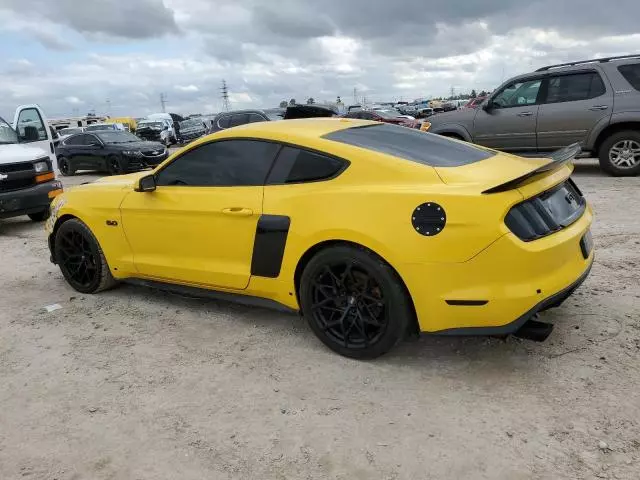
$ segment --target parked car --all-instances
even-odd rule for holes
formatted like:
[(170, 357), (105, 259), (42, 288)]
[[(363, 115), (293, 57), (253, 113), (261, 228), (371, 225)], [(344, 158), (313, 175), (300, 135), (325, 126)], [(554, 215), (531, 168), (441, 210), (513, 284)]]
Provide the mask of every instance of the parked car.
[(108, 131), (125, 131), (127, 130), (123, 124), (115, 122), (117, 123), (99, 123), (86, 126), (84, 129), (85, 132)]
[(71, 127), (69, 128), (64, 128), (57, 131), (58, 135), (58, 143), (63, 141), (69, 136), (84, 132), (84, 127)]
[(95, 132), (86, 132), (68, 137), (58, 147), (58, 161), (60, 172), (64, 175), (72, 175), (78, 170), (93, 170), (104, 171), (114, 175), (143, 169), (156, 166), (168, 157), (167, 149), (161, 143), (142, 140), (129, 132), (119, 131), (100, 130)]
[(203, 119), (197, 118), (193, 118), (180, 122), (180, 134), (182, 142), (189, 142), (198, 138), (205, 135), (207, 130)]
[(56, 200), (46, 229), (52, 261), (58, 265), (66, 281), (76, 290), (89, 295), (115, 286), (118, 279), (193, 294), (222, 296), (301, 311), (318, 338), (337, 353), (356, 358), (374, 358), (393, 348), (410, 330), (445, 335), (504, 335), (515, 333), (542, 341), (551, 331), (552, 325), (535, 320), (538, 312), (561, 304), (587, 277), (594, 257), (590, 232), (592, 209), (570, 178), (570, 163), (579, 146), (560, 151), (547, 161), (522, 158), (398, 126), (354, 120), (324, 119), (252, 123), (202, 138), (179, 151), (155, 170), (73, 187)]
[(428, 107), (424, 107), (417, 110), (416, 115), (417, 118), (425, 118), (430, 116), (434, 114), (434, 112), (433, 108)]
[(362, 110), (360, 111), (350, 112), (345, 115), (346, 118), (360, 119), (365, 120), (370, 120), (393, 124), (413, 128), (420, 128), (420, 122), (397, 116), (397, 114), (389, 113), (385, 111)]
[(146, 119), (138, 122), (137, 124), (136, 135), (144, 140), (159, 142), (167, 146), (177, 143), (177, 139), (173, 128), (169, 120), (165, 119), (152, 120)]
[(125, 130), (130, 132), (135, 133), (137, 124), (136, 120), (132, 117), (113, 117), (108, 119), (103, 123), (117, 123), (122, 124)]
[(213, 122), (211, 132), (215, 132), (221, 130), (249, 123), (268, 121), (284, 120), (305, 118), (334, 116), (337, 115), (337, 108), (329, 106), (315, 104), (307, 105), (298, 104), (296, 105), (291, 105), (285, 108), (279, 108), (259, 110), (241, 110), (221, 113), (217, 115)]
[(640, 54), (574, 62), (540, 68), (534, 72), (512, 78), (496, 89), (478, 109), (467, 109), (436, 116), (430, 119), (430, 132), (458, 138), (501, 150), (517, 152), (549, 152), (578, 141), (585, 152), (598, 156), (601, 168), (610, 175), (623, 176), (640, 174)]
[(34, 221), (42, 221), (48, 217), (50, 201), (62, 192), (62, 184), (56, 178), (55, 171), (56, 165), (52, 135), (44, 112), (36, 105), (25, 105), (16, 108), (13, 126), (0, 117), (0, 219), (25, 215)]

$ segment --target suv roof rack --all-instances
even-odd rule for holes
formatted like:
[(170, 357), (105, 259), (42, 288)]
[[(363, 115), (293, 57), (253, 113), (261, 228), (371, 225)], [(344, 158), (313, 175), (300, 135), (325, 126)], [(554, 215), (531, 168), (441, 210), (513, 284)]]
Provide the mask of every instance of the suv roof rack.
[(640, 54), (634, 54), (630, 55), (626, 55), (607, 57), (593, 59), (559, 64), (547, 66), (537, 69), (536, 72), (544, 71), (556, 68), (592, 63), (605, 63), (613, 60), (633, 58), (640, 58)]

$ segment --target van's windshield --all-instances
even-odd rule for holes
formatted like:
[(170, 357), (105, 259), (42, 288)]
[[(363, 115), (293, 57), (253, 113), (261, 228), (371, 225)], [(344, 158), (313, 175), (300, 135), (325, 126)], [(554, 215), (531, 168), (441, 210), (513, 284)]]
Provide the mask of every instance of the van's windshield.
[(0, 144), (14, 144), (18, 143), (18, 138), (17, 134), (14, 130), (5, 120), (0, 117)]

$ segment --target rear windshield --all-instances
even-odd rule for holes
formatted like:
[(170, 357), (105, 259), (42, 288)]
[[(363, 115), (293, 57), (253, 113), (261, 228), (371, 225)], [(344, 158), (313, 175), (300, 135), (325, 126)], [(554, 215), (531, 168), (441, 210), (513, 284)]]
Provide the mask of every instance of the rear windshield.
[(640, 62), (635, 64), (631, 64), (619, 66), (618, 69), (619, 71), (624, 77), (635, 89), (640, 91)]
[(394, 156), (434, 167), (454, 167), (474, 163), (492, 157), (495, 153), (477, 147), (471, 144), (453, 141), (444, 137), (419, 131), (415, 129), (386, 124), (350, 128), (333, 132), (322, 137), (326, 139)]

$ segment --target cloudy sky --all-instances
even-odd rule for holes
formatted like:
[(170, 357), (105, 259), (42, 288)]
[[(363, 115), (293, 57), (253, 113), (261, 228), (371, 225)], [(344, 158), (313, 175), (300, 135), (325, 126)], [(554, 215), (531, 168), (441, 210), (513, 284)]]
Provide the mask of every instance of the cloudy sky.
[(180, 113), (215, 112), (221, 109), (219, 87), (223, 77), (229, 85), (232, 107), (275, 106), (284, 98), (334, 100), (339, 94), (346, 103), (352, 101), (354, 89), (372, 101), (395, 100), (448, 94), (453, 87), (458, 92), (495, 88), (505, 78), (550, 63), (617, 54), (640, 53), (640, 1), (634, 0), (403, 0), (0, 0), (0, 115), (11, 118), (16, 104), (38, 102), (51, 117), (89, 112), (140, 116), (160, 110), (160, 92), (166, 93), (168, 111)]

